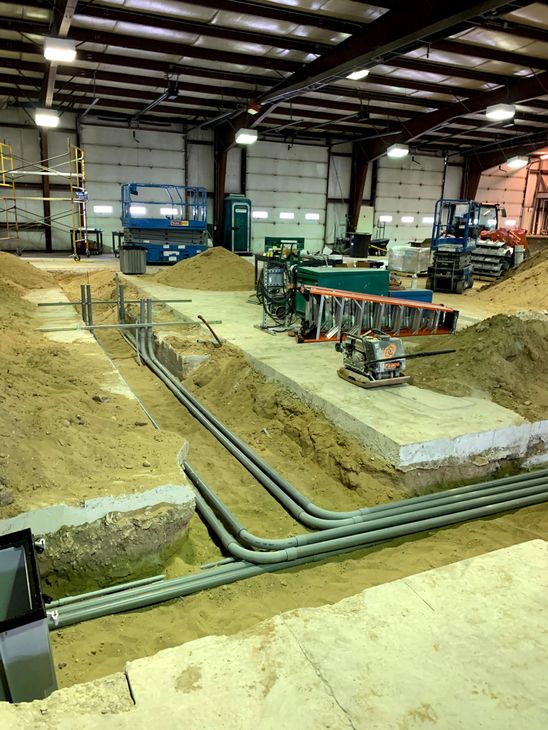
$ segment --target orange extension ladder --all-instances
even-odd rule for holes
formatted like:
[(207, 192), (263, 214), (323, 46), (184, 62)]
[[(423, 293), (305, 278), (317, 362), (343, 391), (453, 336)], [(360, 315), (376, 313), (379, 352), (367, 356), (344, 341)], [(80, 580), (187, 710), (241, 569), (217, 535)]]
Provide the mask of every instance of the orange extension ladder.
[(300, 291), (305, 300), (305, 311), (300, 331), (297, 338), (299, 342), (311, 343), (336, 341), (348, 334), (360, 334), (372, 329), (380, 329), (395, 336), (412, 336), (450, 334), (456, 330), (459, 312), (446, 306), (410, 300), (357, 293), (312, 286), (302, 286)]

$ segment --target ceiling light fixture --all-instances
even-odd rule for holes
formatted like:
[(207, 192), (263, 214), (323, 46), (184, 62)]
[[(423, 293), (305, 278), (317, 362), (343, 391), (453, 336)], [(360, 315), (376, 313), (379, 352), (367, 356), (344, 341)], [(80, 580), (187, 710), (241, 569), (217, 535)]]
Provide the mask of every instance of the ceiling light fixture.
[(511, 169), (519, 169), (525, 167), (528, 163), (528, 158), (519, 156), (515, 156), (507, 160), (507, 166)]
[(408, 145), (396, 143), (387, 148), (387, 156), (393, 158), (403, 158), (409, 154), (409, 147)]
[(512, 119), (515, 115), (516, 110), (514, 105), (510, 104), (501, 103), (487, 107), (486, 112), (486, 117), (491, 120), (496, 121), (500, 121)]
[(44, 47), (44, 56), (47, 60), (62, 63), (72, 63), (76, 57), (76, 51), (75, 42), (72, 40), (64, 38), (45, 38)]
[(253, 129), (239, 129), (236, 134), (235, 139), (236, 143), (246, 145), (255, 143), (257, 141), (258, 135), (257, 131)]
[(353, 72), (349, 74), (346, 78), (350, 80), (359, 80), (365, 77), (369, 74), (369, 70), (367, 69), (361, 69), (363, 70), (358, 70)]
[(256, 115), (260, 112), (261, 108), (261, 105), (257, 102), (254, 100), (252, 100), (248, 103), (247, 108), (247, 112), (251, 115)]
[(60, 121), (59, 115), (55, 110), (42, 108), (41, 110), (37, 108), (34, 113), (35, 122), (37, 126), (48, 127), (53, 128), (58, 126)]

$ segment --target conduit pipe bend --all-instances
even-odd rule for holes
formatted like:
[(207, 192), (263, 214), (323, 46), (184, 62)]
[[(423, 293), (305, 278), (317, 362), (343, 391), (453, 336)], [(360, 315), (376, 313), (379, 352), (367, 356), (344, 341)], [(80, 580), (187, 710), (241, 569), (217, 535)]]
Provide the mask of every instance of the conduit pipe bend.
[[(145, 330), (137, 331), (137, 335), (142, 334), (143, 338), (140, 349), (147, 364), (160, 378), (186, 408), (235, 456), (282, 505), (294, 518), (311, 528), (324, 530), (339, 526), (358, 524), (368, 521), (379, 513), (399, 514), (416, 509), (419, 504), (430, 507), (445, 504), (461, 499), (463, 495), (480, 496), (512, 486), (516, 488), (521, 487), (524, 482), (533, 481), (535, 486), (543, 483), (548, 485), (548, 470), (471, 485), (433, 494), (420, 496), (400, 501), (349, 512), (334, 512), (318, 508), (323, 514), (336, 515), (336, 518), (319, 518), (309, 514), (303, 504), (315, 509), (312, 503), (284, 479), (233, 434), (193, 397), (182, 385), (154, 356), (151, 328), (147, 328), (145, 336)], [(147, 322), (151, 321), (152, 301), (147, 299), (146, 314)], [(297, 496), (298, 500), (293, 499), (293, 495)], [(271, 474), (276, 480), (271, 479)]]
[(235, 539), (256, 550), (267, 551), (279, 550), (325, 542), (333, 539), (366, 533), (388, 527), (398, 526), (451, 514), (464, 513), (460, 519), (466, 519), (466, 513), (473, 509), (507, 503), (513, 500), (538, 496), (540, 501), (548, 499), (548, 485), (543, 484), (512, 489), (508, 487), (506, 491), (501, 492), (496, 495), (484, 495), (472, 498), (464, 498), (449, 505), (432, 507), (421, 506), (404, 514), (382, 514), (360, 524), (334, 527), (320, 532), (302, 534), (283, 539), (270, 539), (256, 536), (245, 528), (216, 494), (199, 476), (188, 463), (184, 462), (185, 471), (203, 499), (213, 511), (220, 522), (231, 534)]

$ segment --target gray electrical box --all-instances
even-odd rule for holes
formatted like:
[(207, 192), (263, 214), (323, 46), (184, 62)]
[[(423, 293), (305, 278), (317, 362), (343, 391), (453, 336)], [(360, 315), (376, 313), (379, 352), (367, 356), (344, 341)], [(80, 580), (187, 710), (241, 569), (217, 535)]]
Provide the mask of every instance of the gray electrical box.
[(34, 541), (30, 530), (26, 529), (0, 536), (0, 701), (23, 702), (46, 698), (57, 686), (49, 639), (48, 621), (41, 592), (40, 579), (34, 549)]

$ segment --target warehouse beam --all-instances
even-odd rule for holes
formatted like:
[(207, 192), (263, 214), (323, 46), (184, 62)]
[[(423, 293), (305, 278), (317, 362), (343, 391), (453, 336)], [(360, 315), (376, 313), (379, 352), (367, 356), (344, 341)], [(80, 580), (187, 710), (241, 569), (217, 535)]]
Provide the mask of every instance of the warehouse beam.
[(496, 47), (456, 41), (450, 40), (441, 40), (432, 43), (431, 47), (437, 50), (464, 56), (468, 58), (479, 58), (518, 65), (528, 68), (533, 68), (541, 70), (548, 70), (548, 60), (544, 58), (540, 58), (511, 51), (502, 50)]
[[(46, 252), (52, 252), (52, 238), (51, 215), (51, 204), (50, 199), (51, 195), (50, 184), (50, 175), (42, 175), (41, 180), (43, 201), (43, 215), (44, 223), (43, 228), (45, 239), (45, 248)], [(47, 129), (39, 128), (40, 157), (42, 164), (46, 164), (49, 157)]]
[(481, 96), (475, 97), (464, 102), (456, 102), (444, 108), (408, 122), (402, 125), (400, 134), (387, 140), (374, 140), (368, 143), (366, 153), (369, 160), (375, 159), (385, 154), (387, 147), (394, 142), (407, 143), (417, 140), (423, 135), (439, 128), (451, 121), (470, 114), (482, 112), (490, 105), (501, 103), (519, 103), (545, 94), (548, 83), (548, 73), (544, 73), (530, 78), (521, 78), (510, 81), (506, 87), (487, 92)]
[(480, 2), (469, 1), (458, 4), (454, 10), (443, 0), (431, 0), (428, 4), (428, 12), (418, 13), (414, 4), (409, 4), (396, 14), (388, 12), (373, 22), (365, 29), (353, 35), (335, 48), (296, 72), (288, 79), (281, 83), (278, 88), (266, 94), (260, 101), (267, 103), (293, 98), (314, 87), (318, 88), (338, 78), (342, 78), (352, 71), (360, 67), (367, 67), (383, 59), (387, 62), (390, 55), (404, 53), (421, 41), (450, 30), (457, 24), (503, 4), (496, 0)]
[(354, 142), (352, 146), (351, 173), (349, 199), (347, 221), (347, 232), (356, 232), (359, 219), (368, 167), (368, 160), (364, 153), (363, 142)]
[(268, 45), (275, 48), (295, 50), (305, 53), (319, 54), (328, 50), (334, 44), (319, 43), (289, 36), (283, 36), (251, 30), (242, 30), (231, 27), (186, 19), (179, 16), (170, 16), (149, 12), (136, 12), (125, 8), (90, 5), (86, 5), (78, 9), (78, 16), (90, 18), (97, 18), (129, 23), (149, 29), (158, 28), (210, 37), (215, 37), (230, 41)]
[[(53, 9), (50, 30), (51, 35), (63, 38), (67, 37), (71, 22), (75, 12), (78, 0), (56, 0)], [(42, 93), (43, 102), (46, 107), (51, 107), (55, 91), (55, 87), (57, 70), (57, 63), (52, 61), (48, 65), (48, 70), (44, 78), (44, 83)]]
[[(268, 18), (305, 26), (322, 28), (340, 33), (351, 34), (361, 27), (367, 26), (367, 22), (361, 22), (358, 18), (354, 21), (323, 14), (319, 15), (305, 10), (266, 5), (252, 0), (185, 0), (185, 4), (202, 8), (208, 7), (215, 11), (226, 11), (244, 15)], [(25, 0), (21, 3), (17, 3), (7, 0), (7, 3), (29, 8), (45, 8), (49, 7), (48, 3), (41, 2), (37, 0)]]
[[(168, 41), (114, 33), (108, 33), (103, 31), (80, 28), (72, 28), (71, 36), (75, 41), (94, 43), (120, 48), (126, 48), (140, 51), (144, 54), (148, 52), (156, 54), (160, 53), (201, 59), (221, 63), (249, 66), (288, 72), (292, 72), (301, 67), (301, 63), (280, 58), (255, 55), (251, 56), (245, 53), (213, 49), (191, 44), (183, 44), (178, 41)], [(146, 66), (147, 58), (140, 58), (142, 65)]]

